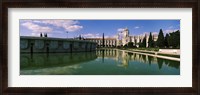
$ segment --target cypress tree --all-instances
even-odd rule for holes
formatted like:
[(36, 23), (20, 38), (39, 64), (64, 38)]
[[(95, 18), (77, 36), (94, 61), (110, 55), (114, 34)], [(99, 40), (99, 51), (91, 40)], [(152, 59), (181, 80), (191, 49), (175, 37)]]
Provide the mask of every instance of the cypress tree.
[(164, 47), (164, 35), (162, 30), (161, 28), (158, 36), (157, 44), (159, 48), (160, 46), (161, 48)]
[(165, 45), (168, 49), (169, 45), (169, 37), (170, 37), (168, 33), (167, 33), (165, 37)]
[(142, 47), (146, 47), (146, 33), (145, 36), (142, 42)]
[(134, 40), (135, 43), (135, 47), (137, 44), (137, 40), (135, 38), (135, 42)]
[(178, 29), (175, 33), (175, 45), (176, 47), (174, 48), (180, 48), (180, 31)]
[(174, 33), (169, 33), (170, 37), (169, 38), (169, 47), (172, 47), (173, 49), (174, 45)]
[(42, 37), (42, 33), (40, 33), (40, 37)]
[(104, 43), (104, 32), (103, 35), (103, 48), (105, 46)]
[(153, 39), (151, 31), (149, 36), (148, 43), (148, 47), (153, 47)]
[(139, 47), (143, 47), (142, 44), (141, 38), (139, 41)]

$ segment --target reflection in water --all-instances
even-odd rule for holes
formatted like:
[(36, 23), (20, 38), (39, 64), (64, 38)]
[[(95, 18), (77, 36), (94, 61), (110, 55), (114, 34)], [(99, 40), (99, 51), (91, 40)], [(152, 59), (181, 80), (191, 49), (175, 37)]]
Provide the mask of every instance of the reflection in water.
[[(36, 71), (36, 72), (41, 72), (38, 70), (43, 69), (42, 71), (49, 72), (50, 74), (53, 73), (57, 74), (53, 71), (64, 69), (62, 70), (66, 69), (67, 72), (66, 71), (67, 75), (69, 72), (67, 70), (70, 68), (76, 69), (78, 65), (76, 64), (80, 64), (84, 62), (88, 62), (97, 58), (96, 54), (94, 52), (91, 52), (87, 53), (71, 53), (67, 54), (63, 53), (44, 53), (26, 54), (28, 53), (22, 54), (20, 56), (20, 64), (21, 74), (27, 74), (32, 73)], [(23, 72), (23, 70), (28, 70), (31, 72)], [(51, 72), (48, 71), (52, 70), (51, 71)], [(34, 69), (35, 71), (33, 71)], [(61, 74), (60, 72), (59, 74)]]
[(115, 59), (117, 61), (121, 62), (121, 65), (120, 66), (128, 67), (129, 62), (130, 63), (129, 61), (133, 61), (137, 62), (144, 63), (151, 65), (152, 63), (157, 64), (159, 69), (162, 69), (162, 65), (164, 64), (170, 67), (172, 67), (178, 69), (179, 69), (180, 63), (180, 62), (164, 59), (159, 58), (146, 55), (142, 55), (140, 54), (134, 53), (123, 51), (122, 51), (111, 49), (103, 50), (103, 49), (101, 50), (97, 50), (96, 53), (98, 57), (101, 57), (101, 55), (103, 59), (106, 58)]
[(23, 52), (20, 56), (20, 74), (25, 75), (61, 75), (61, 74), (66, 75), (179, 75), (180, 73), (180, 62), (163, 59), (150, 56), (137, 54), (124, 51), (121, 51), (113, 49), (98, 49), (100, 50), (96, 50), (96, 52), (76, 53), (42, 53), (25, 54)]

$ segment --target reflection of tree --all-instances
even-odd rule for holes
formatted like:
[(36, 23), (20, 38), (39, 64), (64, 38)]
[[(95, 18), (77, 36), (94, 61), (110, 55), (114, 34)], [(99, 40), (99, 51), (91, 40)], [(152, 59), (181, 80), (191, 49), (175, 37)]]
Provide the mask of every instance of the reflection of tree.
[(169, 60), (165, 60), (165, 65), (168, 65), (169, 64)]
[(176, 67), (174, 68), (178, 69), (180, 68), (180, 61), (179, 63), (174, 61), (170, 61), (168, 65), (168, 66), (172, 67)]
[(33, 63), (34, 59), (33, 61), (33, 53), (31, 53), (31, 55), (30, 62), (28, 63)]
[(152, 57), (150, 56), (148, 56), (149, 65), (151, 65)]
[(138, 57), (140, 58), (137, 60), (141, 62), (141, 55), (139, 53)]
[(133, 53), (128, 52), (129, 60), (131, 60)]
[(143, 62), (147, 62), (146, 61), (145, 55), (142, 55)]
[(104, 52), (105, 52), (103, 48), (102, 53), (102, 61), (104, 64)]
[(157, 61), (159, 69), (161, 69), (163, 64), (163, 59), (157, 58)]

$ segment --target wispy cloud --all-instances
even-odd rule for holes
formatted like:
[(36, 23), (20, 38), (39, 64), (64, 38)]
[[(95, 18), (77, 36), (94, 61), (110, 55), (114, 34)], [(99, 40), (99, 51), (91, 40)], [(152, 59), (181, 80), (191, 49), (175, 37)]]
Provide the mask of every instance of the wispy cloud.
[(173, 26), (169, 26), (171, 27), (167, 27), (170, 29), (175, 28)]
[(31, 36), (39, 36), (41, 34), (34, 32), (33, 33), (32, 31)]
[(124, 31), (124, 28), (118, 28), (117, 31), (120, 32)]
[(73, 32), (78, 31), (84, 27), (80, 25), (77, 25), (80, 23), (76, 20), (42, 20), (40, 21), (35, 21), (36, 23), (40, 23), (52, 25), (60, 28), (64, 28), (66, 30), (64, 31)]
[(139, 29), (140, 27), (139, 26), (135, 26), (134, 29)]
[(171, 33), (176, 31), (180, 29), (168, 29), (163, 31), (165, 33)]
[[(87, 34), (83, 34), (81, 35), (85, 38), (102, 38), (102, 35), (98, 34), (99, 33), (95, 34), (89, 33)], [(112, 38), (116, 36), (106, 36), (105, 34), (104, 38)]]
[(76, 20), (25, 20), (21, 22), (29, 23), (27, 22), (32, 23), (39, 26), (40, 25), (47, 26), (51, 25), (57, 27), (58, 28), (62, 28), (66, 31), (71, 32), (75, 32), (80, 30), (84, 27), (78, 24), (80, 23)]
[(52, 32), (53, 29), (47, 26), (41, 26), (28, 21), (29, 22), (22, 23), (21, 25), (27, 28), (33, 32)]
[[(144, 35), (149, 36), (150, 34), (150, 32), (144, 32), (141, 34), (138, 35), (141, 36), (146, 36)], [(158, 35), (158, 32), (151, 32), (153, 36), (154, 35)]]
[(100, 38), (103, 37), (98, 34), (95, 34), (89, 33), (87, 34), (82, 34), (83, 37), (88, 38)]
[(82, 26), (76, 25), (72, 25), (70, 26), (62, 26), (64, 27), (66, 31), (73, 32), (78, 31), (84, 27)]
[(158, 32), (152, 32), (152, 35), (158, 35)]

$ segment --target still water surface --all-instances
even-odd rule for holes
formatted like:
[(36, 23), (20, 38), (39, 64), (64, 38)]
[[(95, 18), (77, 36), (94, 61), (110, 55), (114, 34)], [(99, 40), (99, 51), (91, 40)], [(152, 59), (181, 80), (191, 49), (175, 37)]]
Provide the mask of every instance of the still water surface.
[(48, 53), (50, 54), (42, 53), (35, 53), (31, 55), (32, 54), (22, 53), (20, 55), (20, 74), (23, 75), (180, 75), (180, 62), (178, 61), (173, 61), (165, 59), (158, 58), (145, 55), (141, 55), (136, 53), (132, 53), (124, 51), (111, 49), (107, 49), (103, 50), (104, 49), (100, 50), (96, 50), (95, 52), (91, 52), (83, 53), (85, 52), (77, 53)]

